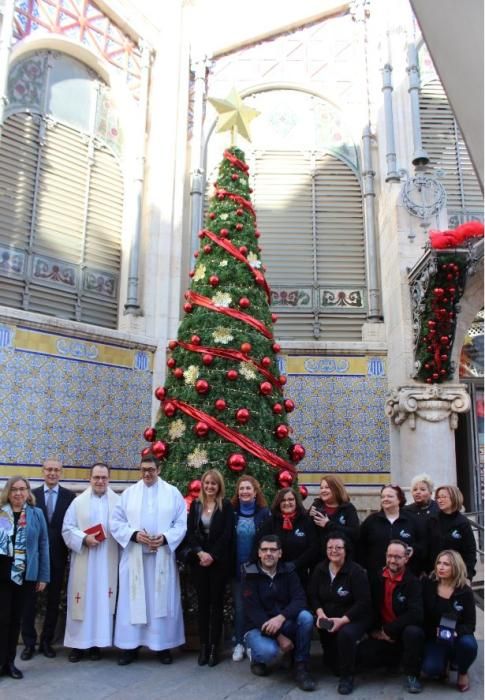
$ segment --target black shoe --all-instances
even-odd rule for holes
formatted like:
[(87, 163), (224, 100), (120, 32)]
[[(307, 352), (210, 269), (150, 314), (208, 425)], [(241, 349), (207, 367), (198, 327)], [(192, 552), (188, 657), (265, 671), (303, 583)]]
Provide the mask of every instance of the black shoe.
[(32, 658), (35, 653), (35, 646), (26, 645), (21, 653), (21, 654), (20, 658), (25, 661), (32, 659)]
[(48, 642), (44, 642), (39, 645), (39, 650), (44, 656), (48, 658), (52, 658), (56, 657), (56, 652)]
[(216, 666), (219, 662), (217, 647), (216, 645), (211, 645), (210, 647), (208, 659), (208, 667), (212, 667)]
[(165, 665), (169, 665), (173, 663), (173, 658), (170, 650), (168, 648), (167, 650), (163, 650), (158, 652), (159, 659), (161, 663)]
[(123, 666), (130, 664), (136, 659), (137, 655), (136, 650), (123, 650), (120, 654), (118, 658), (118, 665)]
[(251, 671), (254, 675), (259, 676), (264, 676), (268, 675), (268, 670), (266, 664), (262, 663), (260, 663), (254, 662), (256, 663), (251, 663), (250, 668)]
[(23, 677), (23, 673), (15, 666), (13, 662), (7, 662), (3, 668), (3, 670), (4, 674), (9, 676), (14, 679), (22, 679)]
[(315, 690), (315, 682), (310, 675), (306, 664), (301, 662), (296, 664), (295, 676), (295, 680), (297, 685), (301, 690), (306, 691), (311, 691)]
[(83, 657), (83, 650), (75, 648), (72, 648), (68, 656), (68, 658), (69, 662), (76, 663), (80, 661)]
[(414, 694), (418, 694), (422, 692), (423, 687), (418, 677), (414, 676), (408, 675), (405, 680), (405, 687), (408, 693)]
[(342, 676), (339, 681), (337, 690), (339, 694), (344, 695), (348, 695), (352, 693), (354, 688), (354, 680), (352, 676)]
[(198, 665), (201, 666), (207, 665), (209, 657), (208, 646), (205, 644), (201, 644), (198, 657)]
[(89, 649), (89, 659), (93, 661), (97, 661), (101, 659), (101, 653), (99, 648), (95, 646)]

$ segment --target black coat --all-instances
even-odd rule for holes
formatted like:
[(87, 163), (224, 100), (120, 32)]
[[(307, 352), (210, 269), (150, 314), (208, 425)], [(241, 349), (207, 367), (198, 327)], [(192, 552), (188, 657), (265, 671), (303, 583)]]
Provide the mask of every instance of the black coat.
[(462, 557), (465, 563), (469, 580), (472, 580), (475, 574), (475, 568), (477, 556), (476, 551), (476, 544), (472, 528), (467, 518), (461, 513), (457, 511), (451, 514), (447, 514), (441, 511), (437, 515), (428, 520), (429, 538), (430, 544), (427, 570), (432, 572), (436, 558), (440, 552), (446, 549), (450, 549), (458, 552)]
[(372, 617), (371, 610), (371, 600), (369, 584), (366, 571), (357, 563), (347, 560), (332, 581), (329, 570), (329, 561), (324, 561), (317, 565), (311, 577), (308, 593), (311, 608), (314, 612), (321, 607), (327, 617), (341, 617), (345, 615), (353, 622), (371, 621)]
[(457, 620), (456, 631), (458, 635), (473, 634), (476, 624), (476, 614), (475, 601), (472, 589), (468, 586), (456, 589), (449, 599), (445, 599), (439, 596), (437, 592), (438, 583), (436, 580), (426, 579), (423, 585), (423, 592), (425, 623), (426, 634), (429, 639), (436, 639), (436, 630), (439, 625), (442, 615), (447, 615)]
[(432, 498), (425, 507), (420, 506), (414, 502), (408, 505), (405, 505), (403, 509), (404, 511), (409, 512), (416, 516), (425, 518), (437, 515), (440, 511), (440, 510), (436, 502)]
[[(212, 515), (208, 535), (204, 533), (201, 522), (202, 504), (198, 499), (192, 502), (188, 516), (186, 540), (195, 556), (199, 551), (205, 551), (213, 557), (215, 563), (228, 572), (231, 568), (232, 560), (232, 542), (234, 526), (234, 513), (229, 499), (223, 499), (222, 510), (217, 508)], [(198, 565), (198, 559), (193, 556), (191, 563)]]
[(53, 513), (51, 522), (49, 524), (44, 494), (44, 483), (39, 487), (35, 488), (32, 492), (35, 497), (37, 507), (41, 509), (44, 515), (47, 524), (49, 544), (50, 562), (51, 569), (63, 570), (66, 565), (68, 554), (68, 550), (62, 537), (62, 527), (65, 514), (70, 504), (76, 496), (74, 492), (66, 488), (59, 485), (59, 489), (55, 508)]
[(272, 578), (261, 569), (258, 563), (249, 563), (243, 566), (242, 596), (245, 616), (245, 631), (252, 629), (260, 629), (264, 622), (281, 613), (286, 619), (295, 621), (299, 613), (306, 608), (306, 597), (298, 576), (292, 564), (284, 563), (280, 561), (277, 566), (276, 575)]
[(292, 562), (304, 586), (307, 584), (310, 572), (317, 561), (319, 545), (315, 526), (312, 519), (304, 512), (297, 515), (294, 521), (292, 530), (283, 530), (283, 520), (281, 515), (275, 514), (264, 520), (256, 534), (252, 560), (257, 562), (257, 549), (263, 535), (273, 534), (278, 535), (282, 544), (282, 562)]
[(374, 621), (373, 628), (382, 629), (391, 638), (398, 641), (405, 627), (412, 625), (420, 627), (423, 623), (423, 599), (421, 582), (407, 569), (402, 580), (397, 585), (393, 592), (392, 607), (396, 618), (393, 622), (382, 624), (381, 607), (384, 597), (384, 590), (385, 580), (381, 572), (370, 580)]
[(360, 524), (358, 515), (355, 506), (349, 502), (340, 504), (334, 513), (331, 514), (326, 512), (324, 503), (320, 498), (316, 498), (311, 505), (318, 511), (327, 515), (330, 520), (324, 528), (316, 526), (316, 530), (320, 541), (321, 549), (324, 549), (326, 542), (331, 536), (335, 536), (339, 534), (344, 534), (351, 544), (355, 554), (357, 550), (359, 535)]
[(423, 569), (423, 559), (427, 544), (426, 531), (425, 525), (417, 517), (402, 509), (397, 519), (391, 524), (382, 510), (368, 516), (363, 522), (360, 529), (359, 552), (358, 560), (369, 572), (378, 571), (386, 565), (386, 551), (390, 540), (399, 540), (413, 547), (413, 555), (409, 563), (411, 570), (418, 575)]

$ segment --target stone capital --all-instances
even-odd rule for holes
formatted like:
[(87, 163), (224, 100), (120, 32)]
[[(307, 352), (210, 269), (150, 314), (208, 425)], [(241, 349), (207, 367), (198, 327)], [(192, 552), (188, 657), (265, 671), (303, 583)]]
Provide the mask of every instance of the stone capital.
[(458, 414), (469, 412), (471, 404), (470, 397), (464, 385), (452, 384), (434, 384), (430, 386), (419, 385), (399, 387), (392, 391), (385, 405), (385, 412), (395, 426), (401, 426), (407, 419), (409, 428), (413, 431), (416, 427), (417, 418), (429, 423), (437, 423), (448, 419), (450, 429), (455, 430), (458, 425)]

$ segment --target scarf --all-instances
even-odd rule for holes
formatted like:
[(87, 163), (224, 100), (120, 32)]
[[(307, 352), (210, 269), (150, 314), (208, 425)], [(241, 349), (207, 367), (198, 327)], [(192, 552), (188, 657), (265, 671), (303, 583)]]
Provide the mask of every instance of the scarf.
[(254, 515), (256, 510), (256, 503), (255, 499), (248, 503), (244, 503), (240, 501), (239, 502), (239, 513), (245, 517), (249, 517)]
[(282, 520), (283, 518), (282, 529), (288, 531), (294, 530), (293, 529), (293, 522), (297, 515), (296, 509), (293, 513), (289, 514), (283, 514), (282, 512)]
[(26, 565), (26, 528), (27, 522), (25, 504), (20, 513), (14, 538), (15, 525), (13, 512), (10, 504), (6, 504), (0, 511), (0, 554), (14, 559), (13, 560), (11, 571), (11, 580), (18, 585), (22, 585), (24, 580)]

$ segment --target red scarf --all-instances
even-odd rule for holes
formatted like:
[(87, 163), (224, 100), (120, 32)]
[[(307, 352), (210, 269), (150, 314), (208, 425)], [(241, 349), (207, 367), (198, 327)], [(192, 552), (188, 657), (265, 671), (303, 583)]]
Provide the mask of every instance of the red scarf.
[(289, 514), (283, 514), (282, 512), (282, 518), (283, 520), (282, 529), (285, 530), (289, 531), (293, 530), (293, 522), (295, 519), (297, 514), (296, 509), (293, 513)]

